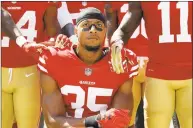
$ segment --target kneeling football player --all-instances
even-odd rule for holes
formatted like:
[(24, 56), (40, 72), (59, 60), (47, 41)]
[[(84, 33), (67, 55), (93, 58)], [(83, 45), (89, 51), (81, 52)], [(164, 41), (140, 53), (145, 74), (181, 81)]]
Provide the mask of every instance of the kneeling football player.
[[(133, 103), (132, 86), (134, 76), (138, 74), (138, 65), (135, 54), (131, 50), (124, 49), (125, 58), (122, 58), (123, 60), (124, 69), (125, 73), (121, 74), (116, 74), (113, 70), (110, 60), (111, 56), (109, 49), (104, 47), (104, 43), (106, 34), (106, 22), (104, 17), (98, 9), (94, 8), (85, 8), (80, 14), (76, 21), (77, 23), (76, 34), (78, 38), (77, 44), (70, 47), (59, 48), (53, 47), (48, 47), (46, 48), (37, 44), (28, 42), (26, 44), (24, 40), (17, 40), (17, 43), (26, 51), (39, 47), (43, 49), (40, 55), (39, 60), (38, 68), (42, 71), (41, 76), (41, 82), (43, 94), (42, 105), (46, 123), (49, 128), (59, 128), (74, 127), (78, 128), (83, 127), (92, 127), (96, 128), (100, 127), (105, 128), (126, 128), (129, 123), (132, 116)], [(71, 44), (69, 40), (66, 36), (60, 36), (59, 41), (67, 44)]]

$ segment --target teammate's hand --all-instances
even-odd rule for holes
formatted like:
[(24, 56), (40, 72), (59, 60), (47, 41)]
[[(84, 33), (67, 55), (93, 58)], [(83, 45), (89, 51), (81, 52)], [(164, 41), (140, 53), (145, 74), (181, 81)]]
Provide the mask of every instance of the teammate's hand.
[(32, 52), (30, 53), (35, 53), (41, 51), (43, 49), (47, 49), (47, 47), (43, 44), (34, 42), (30, 42), (25, 39), (25, 37), (21, 36), (20, 36), (16, 38), (16, 44), (20, 47), (27, 53)]
[[(98, 122), (100, 126), (100, 127), (105, 128), (126, 128), (128, 125), (131, 119), (131, 117), (129, 117), (128, 112), (128, 110), (118, 109), (113, 109), (115, 110), (111, 110), (108, 112), (107, 110), (107, 113), (112, 113), (110, 114), (112, 116), (107, 116), (104, 118), (103, 118), (100, 120)], [(109, 115), (109, 114), (106, 114), (108, 115)]]
[(72, 42), (70, 40), (66, 35), (60, 34), (56, 37), (55, 46), (55, 47), (60, 48), (70, 48), (72, 46)]
[(52, 41), (51, 40), (42, 42), (40, 43), (46, 46), (55, 46), (55, 40)]
[(41, 54), (42, 49), (48, 50), (46, 49), (48, 49), (47, 46), (44, 45), (44, 44), (33, 42), (29, 42), (25, 43), (22, 47), (25, 51), (25, 52), (29, 53), (28, 52), (34, 53), (36, 52), (40, 52)]
[(113, 69), (117, 74), (124, 73), (124, 71), (122, 63), (122, 54), (123, 44), (124, 44), (122, 40), (118, 40), (114, 42), (111, 46), (111, 61)]

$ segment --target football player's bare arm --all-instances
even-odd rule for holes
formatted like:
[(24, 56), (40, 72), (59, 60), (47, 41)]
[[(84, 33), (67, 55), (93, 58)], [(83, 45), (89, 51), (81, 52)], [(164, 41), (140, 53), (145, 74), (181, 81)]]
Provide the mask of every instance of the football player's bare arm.
[(60, 33), (65, 35), (72, 41), (70, 42), (77, 43), (77, 37), (75, 35), (73, 22), (70, 14), (68, 10), (68, 8), (66, 2), (62, 2), (62, 6), (59, 8), (58, 9), (58, 13), (57, 17), (59, 24), (61, 28)]
[[(133, 105), (133, 96), (132, 91), (133, 79), (131, 79), (127, 80), (123, 85), (121, 85), (119, 89), (116, 93), (113, 100), (112, 105), (111, 107), (113, 108), (120, 109), (124, 109), (128, 110), (128, 114), (130, 118), (132, 117)], [(132, 126), (127, 127), (129, 128), (134, 128), (133, 124)], [(127, 125), (129, 123), (128, 121)]]
[(112, 39), (111, 38), (114, 32), (118, 26), (117, 22), (118, 24), (117, 18), (118, 20), (117, 15), (117, 11), (115, 10), (113, 10), (111, 3), (112, 2), (105, 2), (105, 6), (104, 10), (106, 18), (107, 22), (106, 20), (107, 24), (107, 35), (108, 39)]
[(8, 36), (12, 39), (15, 40), (17, 37), (22, 35), (20, 31), (17, 27), (11, 16), (9, 12), (1, 7), (1, 25), (3, 32), (5, 32), (7, 36)]
[(41, 77), (42, 95), (42, 106), (45, 119), (46, 123), (47, 124), (49, 128), (67, 128), (72, 126), (75, 127), (80, 127), (84, 128), (84, 119), (78, 119), (67, 117), (65, 115), (66, 111), (65, 106), (65, 104), (63, 100), (62, 95), (59, 89), (55, 80), (49, 76), (43, 73), (41, 73)]
[(124, 43), (127, 43), (128, 39), (132, 36), (133, 33), (140, 23), (141, 21), (141, 19), (143, 15), (143, 13), (140, 2), (129, 2), (128, 4), (129, 8), (128, 6), (128, 11), (124, 16), (118, 28), (113, 34), (112, 38), (111, 39), (111, 43), (115, 42), (116, 41), (121, 39)]
[(121, 85), (119, 89), (116, 93), (113, 100), (112, 104), (112, 108), (124, 109), (128, 109), (129, 110), (129, 114), (130, 116), (132, 115), (133, 105), (133, 96), (132, 91), (133, 79), (131, 79), (127, 80), (123, 85)]
[[(35, 46), (32, 45), (35, 43), (28, 45), (28, 44), (27, 40), (23, 37), (21, 32), (18, 27), (17, 27), (10, 14), (10, 13), (1, 7), (1, 17), (2, 21), (1, 19), (2, 26), (1, 24), (3, 32), (5, 32), (7, 36), (9, 36), (11, 39), (16, 40), (16, 44), (19, 46), (27, 53), (29, 52), (29, 46), (30, 46), (32, 53), (29, 54), (31, 55), (35, 58), (38, 58), (36, 57), (37, 55), (36, 51), (34, 51), (34, 47), (36, 49), (41, 48), (45, 48), (44, 46), (40, 44)], [(25, 47), (22, 46), (26, 45), (25, 46)]]
[(57, 7), (55, 6), (51, 6), (47, 8), (44, 15), (43, 19), (44, 23), (47, 36), (52, 37), (59, 33), (60, 28), (59, 25), (58, 21), (57, 20)]

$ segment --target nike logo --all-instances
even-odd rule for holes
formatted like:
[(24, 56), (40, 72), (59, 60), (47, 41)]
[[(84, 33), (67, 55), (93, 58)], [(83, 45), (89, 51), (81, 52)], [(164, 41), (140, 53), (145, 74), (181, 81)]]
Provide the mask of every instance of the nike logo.
[(31, 73), (29, 74), (25, 74), (25, 77), (28, 77), (34, 74), (35, 73)]

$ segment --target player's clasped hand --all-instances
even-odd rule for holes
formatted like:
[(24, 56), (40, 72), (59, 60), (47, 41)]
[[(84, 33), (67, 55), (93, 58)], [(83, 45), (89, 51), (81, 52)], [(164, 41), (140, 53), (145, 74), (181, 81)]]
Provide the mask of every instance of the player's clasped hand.
[(122, 61), (122, 54), (123, 46), (123, 42), (122, 40), (118, 40), (114, 42), (111, 47), (111, 61), (113, 69), (117, 74), (124, 73), (124, 71)]
[(98, 121), (99, 124), (101, 128), (126, 128), (128, 125), (131, 119), (128, 114), (128, 110), (119, 109), (115, 109), (113, 108), (109, 110), (103, 115), (101, 115), (101, 120)]

